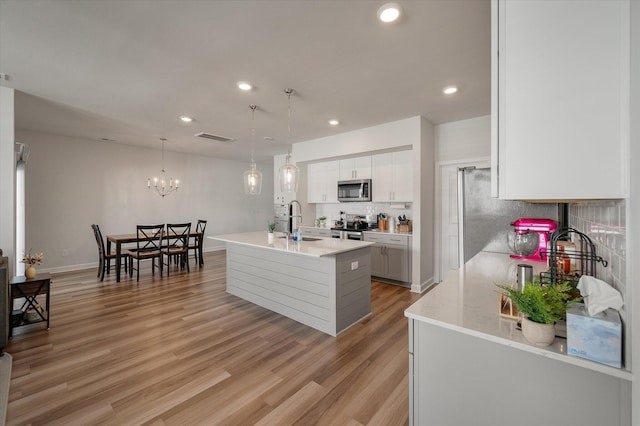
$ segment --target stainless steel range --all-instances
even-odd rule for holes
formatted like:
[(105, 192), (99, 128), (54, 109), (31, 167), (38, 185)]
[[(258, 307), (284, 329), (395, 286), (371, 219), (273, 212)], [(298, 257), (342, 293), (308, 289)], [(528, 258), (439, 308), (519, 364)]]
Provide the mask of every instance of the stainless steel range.
[(331, 227), (331, 237), (336, 238), (356, 240), (363, 240), (363, 231), (373, 227), (377, 227), (377, 222), (375, 222), (366, 216), (355, 214), (347, 214), (344, 222), (344, 226), (340, 227)]

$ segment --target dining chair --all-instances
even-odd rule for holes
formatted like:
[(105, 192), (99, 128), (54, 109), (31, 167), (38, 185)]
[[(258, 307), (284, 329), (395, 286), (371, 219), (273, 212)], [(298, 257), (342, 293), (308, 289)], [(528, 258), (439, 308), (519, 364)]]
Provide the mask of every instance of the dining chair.
[[(196, 262), (196, 265), (203, 266), (203, 262), (201, 262), (202, 257), (202, 248), (200, 245), (200, 239), (203, 238), (207, 223), (207, 220), (201, 220), (199, 219), (196, 225), (195, 232), (202, 233), (202, 237), (191, 235), (189, 239), (189, 244), (188, 251), (192, 251)], [(189, 254), (187, 257), (187, 263), (190, 256)]]
[[(169, 276), (171, 267), (171, 259), (177, 259), (181, 269), (183, 269), (186, 263), (187, 271), (190, 271), (187, 257), (188, 253), (190, 232), (191, 228), (191, 223), (183, 223), (179, 224), (167, 224), (166, 235), (167, 242), (161, 250), (162, 260), (162, 266), (167, 265), (167, 276)], [(165, 255), (167, 259), (166, 263), (164, 263), (164, 259)]]
[(137, 275), (136, 281), (139, 282), (140, 268), (140, 260), (152, 260), (152, 274), (155, 274), (156, 260), (158, 258), (158, 268), (162, 277), (162, 257), (161, 250), (163, 241), (164, 225), (160, 225), (137, 225), (136, 230), (137, 234), (136, 249), (129, 252), (129, 276), (132, 277), (134, 268), (133, 261), (135, 258)]
[[(110, 253), (106, 252), (104, 240), (98, 224), (92, 224), (91, 227), (94, 233), (94, 234), (98, 248), (99, 257), (99, 261), (97, 277), (99, 277), (101, 282), (104, 281), (105, 273), (109, 274), (111, 267), (110, 261), (116, 259), (115, 253)], [(124, 264), (125, 272), (127, 272), (128, 253), (120, 254), (124, 260)], [(118, 266), (114, 264), (114, 268)]]

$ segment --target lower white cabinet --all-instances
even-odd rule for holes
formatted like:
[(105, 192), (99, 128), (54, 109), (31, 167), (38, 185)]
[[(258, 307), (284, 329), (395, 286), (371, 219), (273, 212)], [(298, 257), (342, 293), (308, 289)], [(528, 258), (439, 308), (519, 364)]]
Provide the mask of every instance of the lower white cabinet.
[(331, 230), (328, 228), (306, 227), (301, 226), (300, 229), (304, 239), (305, 236), (313, 237), (317, 237), (330, 238), (331, 236)]
[(364, 232), (364, 240), (377, 243), (371, 247), (371, 275), (377, 277), (403, 282), (411, 282), (411, 276), (410, 236), (405, 235), (389, 234), (370, 232)]
[[(409, 425), (588, 425), (631, 426), (631, 382), (605, 374), (569, 364), (521, 349), (523, 345), (511, 346), (504, 343), (502, 338), (487, 339), (409, 317)], [(450, 315), (463, 315), (454, 311)]]

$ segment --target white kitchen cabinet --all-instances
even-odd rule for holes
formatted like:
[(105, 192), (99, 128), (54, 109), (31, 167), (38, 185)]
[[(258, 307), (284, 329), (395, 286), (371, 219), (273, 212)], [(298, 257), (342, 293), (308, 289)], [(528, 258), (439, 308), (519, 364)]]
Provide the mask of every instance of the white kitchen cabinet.
[(371, 248), (371, 272), (372, 276), (403, 282), (407, 283), (411, 281), (411, 274), (410, 237), (406, 235), (389, 234), (377, 232), (364, 232), (364, 241), (376, 242)]
[(409, 202), (413, 201), (413, 181), (412, 150), (407, 150), (388, 153), (372, 155), (372, 191), (373, 195), (372, 200), (375, 202), (387, 202), (398, 201)]
[(339, 176), (340, 180), (369, 179), (372, 177), (372, 171), (371, 156), (365, 156), (361, 157), (351, 158), (339, 160), (340, 174)]
[(629, 121), (629, 106), (630, 4), (629, 0), (611, 1), (594, 1), (558, 0), (551, 2), (532, 0), (509, 1), (492, 0), (492, 195), (505, 199), (551, 200), (623, 198), (627, 195), (626, 167)]
[(308, 164), (307, 166), (308, 198), (308, 203), (337, 203), (337, 185), (339, 170), (339, 160)]
[(312, 237), (331, 238), (331, 232), (330, 228), (324, 228), (312, 227), (300, 226), (300, 230), (303, 236), (303, 240), (307, 236)]

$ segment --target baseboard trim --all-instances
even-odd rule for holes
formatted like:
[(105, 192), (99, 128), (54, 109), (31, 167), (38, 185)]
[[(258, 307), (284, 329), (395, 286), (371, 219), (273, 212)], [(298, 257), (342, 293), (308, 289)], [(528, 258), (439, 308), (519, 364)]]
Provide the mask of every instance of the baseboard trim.
[[(92, 262), (83, 264), (69, 265), (64, 266), (49, 268), (37, 268), (38, 272), (49, 273), (58, 273), (71, 272), (89, 269), (98, 269), (98, 262)], [(226, 244), (221, 246), (210, 247), (206, 248), (206, 246), (203, 251), (206, 253), (211, 252), (226, 250)]]
[(423, 293), (431, 288), (435, 283), (433, 277), (431, 277), (426, 281), (420, 284), (412, 284), (411, 286), (411, 290), (409, 291), (416, 293)]

